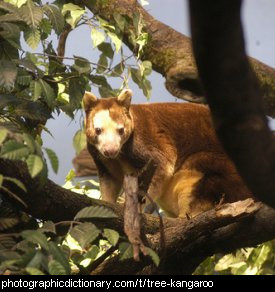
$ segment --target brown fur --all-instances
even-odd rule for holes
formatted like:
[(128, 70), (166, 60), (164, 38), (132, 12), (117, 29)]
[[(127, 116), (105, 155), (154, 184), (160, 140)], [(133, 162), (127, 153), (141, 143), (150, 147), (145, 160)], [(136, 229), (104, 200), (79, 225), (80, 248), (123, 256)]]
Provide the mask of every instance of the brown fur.
[[(207, 106), (188, 103), (161, 103), (141, 105), (131, 105), (129, 113), (128, 107), (118, 102), (116, 98), (96, 100), (89, 108), (86, 101), (86, 114), (88, 149), (94, 159), (98, 169), (101, 189), (104, 199), (111, 202), (115, 202), (122, 187), (123, 178), (125, 173), (134, 172), (139, 173), (149, 160), (153, 159), (157, 167), (148, 190), (149, 194), (169, 216), (176, 217), (194, 216), (214, 206), (224, 197), (224, 202), (232, 202), (252, 195), (239, 176), (233, 164), (224, 152), (215, 134)], [(106, 158), (93, 146), (96, 141), (93, 135), (94, 130), (91, 123), (94, 113), (101, 109), (109, 109), (112, 119), (125, 124), (125, 141), (118, 156), (113, 159)]]

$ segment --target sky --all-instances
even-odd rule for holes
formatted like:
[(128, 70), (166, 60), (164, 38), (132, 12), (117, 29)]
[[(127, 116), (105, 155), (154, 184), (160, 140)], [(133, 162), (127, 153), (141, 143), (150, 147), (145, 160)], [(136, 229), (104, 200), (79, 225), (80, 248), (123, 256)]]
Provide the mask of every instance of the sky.
[[(274, 68), (275, 68), (275, 0), (244, 0), (242, 10), (242, 17), (244, 28), (246, 43), (246, 48), (248, 55), (253, 57)], [(54, 138), (45, 132), (42, 137), (44, 142), (44, 146), (53, 149), (56, 153), (59, 159), (59, 170), (57, 176), (49, 168), (49, 178), (59, 184), (63, 184), (68, 171), (73, 168), (72, 164), (72, 160), (75, 155), (72, 143), (72, 139), (75, 133), (81, 126), (81, 122), (84, 114), (79, 112), (73, 121), (64, 114), (48, 121), (46, 127), (50, 130)], [(149, 0), (149, 5), (145, 6), (149, 13), (159, 20), (185, 35), (190, 36), (187, 1), (185, 0)], [(98, 58), (98, 54), (93, 48), (89, 28), (81, 27), (71, 33), (68, 38), (66, 46), (66, 56), (70, 57), (74, 55), (81, 56), (88, 59), (94, 63)], [(149, 78), (152, 84), (152, 97), (150, 102), (155, 102), (176, 101), (175, 97), (170, 94), (165, 88), (164, 84), (165, 80), (160, 74), (153, 72)], [(130, 83), (130, 87), (134, 93), (133, 102), (138, 103), (148, 102), (141, 92), (134, 84)], [(275, 122), (273, 121), (271, 126), (275, 128)]]

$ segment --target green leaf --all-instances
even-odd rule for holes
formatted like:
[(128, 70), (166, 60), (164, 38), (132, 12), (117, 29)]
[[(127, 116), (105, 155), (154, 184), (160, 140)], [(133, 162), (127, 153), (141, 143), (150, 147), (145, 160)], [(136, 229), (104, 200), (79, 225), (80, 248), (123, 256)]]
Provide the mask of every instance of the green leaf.
[(88, 74), (91, 72), (91, 66), (89, 60), (86, 59), (78, 56), (74, 56), (75, 58), (75, 63), (72, 67), (79, 72), (79, 74), (89, 73)]
[(111, 90), (112, 90), (111, 86), (109, 85), (105, 76), (99, 75), (92, 75), (91, 74), (90, 79), (93, 83), (98, 85), (103, 86)]
[(24, 38), (26, 42), (29, 46), (29, 47), (33, 49), (33, 50), (36, 49), (40, 41), (40, 31), (37, 29), (32, 27), (24, 31)]
[(4, 142), (8, 134), (8, 130), (4, 128), (0, 128), (0, 145)]
[(100, 251), (99, 247), (95, 245), (92, 245), (92, 246), (88, 251), (85, 256), (85, 258), (89, 258), (93, 260), (96, 259), (96, 258), (98, 255)]
[(103, 236), (107, 238), (107, 239), (111, 244), (112, 246), (116, 246), (117, 243), (119, 239), (119, 233), (117, 231), (110, 229), (104, 229)]
[(150, 61), (146, 60), (147, 61), (143, 61), (141, 66), (142, 68), (141, 73), (142, 77), (143, 75), (146, 76), (150, 75), (152, 71), (152, 63)]
[[(56, 230), (55, 225), (52, 221), (46, 221), (42, 224), (44, 225), (39, 229), (41, 233), (42, 232), (47, 232), (45, 233), (49, 232), (55, 234), (56, 234)], [(50, 245), (50, 242), (49, 243)]]
[(1, 153), (1, 157), (13, 160), (18, 160), (29, 155), (29, 149), (23, 144), (14, 140), (9, 140), (2, 146)]
[(13, 62), (6, 60), (0, 60), (0, 87), (3, 87), (9, 89), (13, 87), (14, 87), (15, 80), (17, 75), (17, 70), (16, 66)]
[(81, 130), (78, 130), (74, 136), (73, 141), (73, 145), (76, 152), (78, 155), (86, 146), (86, 137), (85, 133)]
[(97, 64), (97, 67), (96, 72), (100, 74), (107, 70), (108, 68), (108, 61), (107, 57), (103, 54), (101, 54), (99, 60)]
[(108, 35), (115, 46), (116, 50), (117, 53), (121, 48), (122, 44), (122, 40), (120, 35), (119, 37), (118, 35), (114, 33), (109, 31), (110, 32), (107, 32)]
[(143, 94), (148, 98), (146, 99), (150, 99), (151, 95), (152, 85), (151, 87), (151, 83), (148, 79), (144, 79), (144, 77), (141, 84), (141, 89), (143, 90)]
[(32, 76), (28, 74), (25, 70), (18, 70), (18, 74), (16, 80), (17, 83), (21, 85), (25, 86), (29, 85), (32, 79)]
[[(6, 218), (0, 217), (0, 230), (2, 231), (7, 230), (15, 226), (19, 223), (19, 220), (16, 218)], [(0, 183), (0, 187), (1, 189), (1, 185)]]
[(80, 224), (71, 229), (70, 234), (75, 240), (77, 240), (80, 245), (83, 249), (85, 248), (97, 238), (100, 233), (100, 231), (94, 224), (87, 222)]
[(48, 148), (44, 148), (47, 154), (51, 164), (53, 170), (56, 174), (58, 171), (59, 165), (59, 161), (57, 156), (55, 152), (52, 150)]
[(34, 138), (30, 135), (26, 133), (23, 133), (23, 138), (26, 144), (30, 151), (30, 153), (34, 153), (36, 150), (36, 146)]
[(68, 260), (64, 252), (61, 247), (57, 245), (57, 244), (53, 242), (49, 242), (49, 251), (53, 258), (61, 264), (65, 270), (66, 274), (71, 274), (71, 268)]
[(113, 59), (114, 53), (112, 46), (110, 43), (103, 42), (103, 44), (102, 42), (99, 46), (98, 44), (98, 49), (106, 56), (111, 59)]
[(29, 172), (32, 178), (39, 174), (42, 171), (43, 167), (43, 161), (40, 156), (32, 154), (30, 155), (29, 155), (26, 161)]
[(17, 14), (17, 12), (13, 13), (11, 13), (3, 15), (0, 16), (0, 22), (15, 22), (22, 21), (21, 16)]
[(66, 275), (66, 271), (64, 267), (63, 267), (61, 263), (55, 260), (52, 260), (48, 263), (48, 267), (50, 275)]
[(57, 34), (60, 34), (62, 31), (65, 23), (64, 18), (59, 8), (53, 5), (44, 5), (43, 8), (51, 23), (53, 27)]
[(93, 43), (94, 48), (95, 48), (104, 42), (105, 38), (105, 34), (98, 30), (93, 27), (91, 30), (91, 36)]
[(43, 18), (40, 24), (40, 28), (42, 32), (42, 33), (46, 34), (46, 37), (43, 39), (45, 39), (51, 34), (52, 28), (51, 22), (48, 19), (44, 18)]
[(5, 23), (0, 23), (0, 35), (8, 41), (10, 42), (12, 40), (11, 44), (14, 45), (14, 41), (16, 43), (15, 47), (19, 48), (20, 29), (19, 29), (18, 25), (12, 24), (13, 23), (3, 22)]
[(21, 233), (22, 237), (26, 239), (26, 240), (35, 244), (39, 244), (43, 249), (48, 250), (49, 248), (48, 242), (46, 236), (42, 233), (40, 231), (34, 230), (26, 230), (22, 232)]
[(127, 242), (124, 242), (119, 244), (120, 258), (121, 262), (123, 260), (129, 259), (133, 257), (133, 248), (131, 244)]
[(3, 1), (1, 1), (0, 4), (0, 10), (3, 10), (7, 12), (12, 12), (16, 11), (16, 7), (15, 9), (14, 5), (11, 4)]
[(33, 101), (37, 101), (40, 96), (41, 96), (42, 90), (41, 86), (40, 85), (39, 81), (33, 80), (30, 83), (30, 85), (31, 97)]
[(41, 7), (35, 6), (33, 2), (28, 0), (26, 4), (20, 7), (18, 11), (23, 20), (30, 26), (34, 28), (38, 26), (43, 17), (43, 11)]
[(148, 256), (150, 256), (155, 265), (158, 267), (160, 262), (160, 259), (158, 255), (155, 251), (150, 248), (146, 247), (146, 250), (148, 254)]
[[(34, 252), (29, 252), (28, 254), (24, 254), (22, 257), (22, 260), (21, 265), (24, 266), (31, 267), (39, 269), (45, 261), (46, 260), (44, 254), (39, 250), (34, 250)], [(25, 261), (25, 265), (24, 263)]]
[(0, 174), (0, 189), (1, 187), (4, 179), (3, 175)]
[(42, 271), (36, 268), (32, 267), (26, 267), (25, 269), (28, 274), (31, 275), (45, 275)]
[(24, 184), (19, 180), (15, 178), (5, 176), (4, 179), (11, 182), (17, 186), (18, 187), (25, 192), (27, 192), (27, 190)]
[(80, 19), (81, 19), (81, 16), (85, 13), (85, 9), (77, 5), (70, 3), (63, 5), (62, 12), (63, 15), (66, 15), (68, 11), (69, 15), (69, 16), (66, 17), (66, 22), (70, 24), (74, 29), (75, 27)]
[(45, 81), (41, 79), (40, 78), (39, 82), (42, 91), (42, 95), (44, 98), (49, 107), (52, 108), (54, 107), (54, 103), (56, 96), (54, 89)]
[(90, 207), (86, 207), (78, 212), (75, 217), (75, 219), (94, 218), (117, 218), (117, 215), (110, 209), (106, 207), (102, 206), (92, 206)]
[(113, 16), (120, 30), (123, 32), (126, 24), (126, 20), (121, 14), (115, 13), (114, 12)]
[(120, 77), (124, 71), (125, 67), (124, 62), (120, 62), (120, 63), (116, 65), (112, 71), (111, 76), (116, 77)]
[(142, 78), (140, 70), (133, 68), (131, 68), (130, 73), (131, 71), (131, 76), (133, 81), (140, 87), (141, 81), (142, 83)]

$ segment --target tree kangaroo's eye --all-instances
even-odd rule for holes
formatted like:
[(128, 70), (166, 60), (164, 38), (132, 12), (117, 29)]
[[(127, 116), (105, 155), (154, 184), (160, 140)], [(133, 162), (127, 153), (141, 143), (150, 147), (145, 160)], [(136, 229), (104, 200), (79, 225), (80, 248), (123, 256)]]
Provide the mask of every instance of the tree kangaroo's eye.
[(102, 133), (102, 129), (100, 128), (95, 128), (95, 131), (96, 135), (100, 135)]
[(124, 135), (124, 128), (122, 127), (123, 128), (119, 128), (118, 131), (119, 135), (122, 135), (120, 136)]

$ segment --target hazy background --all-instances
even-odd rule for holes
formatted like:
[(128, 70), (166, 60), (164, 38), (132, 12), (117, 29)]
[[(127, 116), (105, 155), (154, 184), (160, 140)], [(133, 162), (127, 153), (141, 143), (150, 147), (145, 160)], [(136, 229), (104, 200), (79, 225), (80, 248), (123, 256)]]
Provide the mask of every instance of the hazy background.
[[(247, 52), (251, 56), (275, 68), (275, 0), (245, 0), (242, 12), (245, 32)], [(50, 130), (54, 137), (53, 139), (49, 134), (45, 133), (43, 135), (44, 146), (53, 149), (56, 153), (59, 159), (60, 165), (57, 176), (49, 169), (49, 178), (59, 184), (63, 184), (66, 175), (72, 167), (72, 160), (75, 154), (72, 144), (72, 139), (76, 131), (80, 128), (83, 115), (82, 113), (78, 113), (73, 121), (63, 113), (54, 119), (49, 120), (46, 126)], [(149, 0), (149, 5), (145, 7), (154, 17), (182, 33), (190, 36), (188, 17), (187, 1), (183, 0)], [(66, 56), (78, 55), (86, 58), (93, 62), (97, 62), (98, 58), (97, 50), (93, 50), (89, 29), (84, 27), (80, 27), (70, 34), (67, 41), (66, 50)], [(164, 87), (164, 79), (160, 74), (153, 72), (149, 78), (152, 84), (152, 95), (151, 102), (175, 101), (176, 100)], [(134, 92), (134, 103), (142, 103), (147, 102), (141, 91), (132, 83), (129, 85)], [(275, 127), (275, 122), (272, 120), (272, 127)]]

